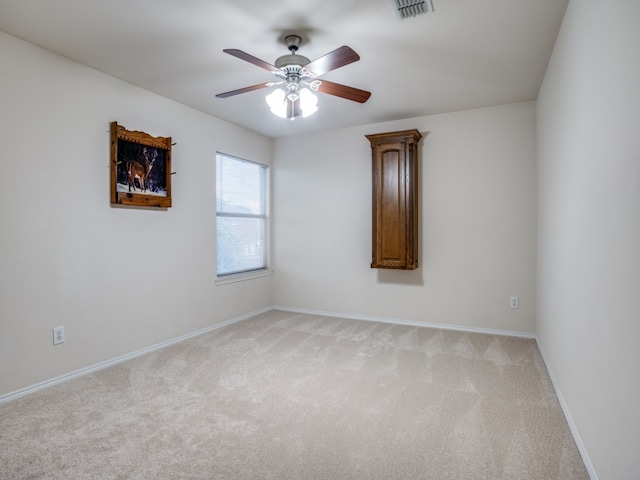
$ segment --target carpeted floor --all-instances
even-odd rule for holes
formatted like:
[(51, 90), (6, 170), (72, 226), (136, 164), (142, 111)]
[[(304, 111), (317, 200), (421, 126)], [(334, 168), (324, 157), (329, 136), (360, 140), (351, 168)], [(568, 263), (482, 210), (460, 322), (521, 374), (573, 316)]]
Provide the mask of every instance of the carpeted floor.
[(115, 366), (0, 405), (0, 479), (368, 479), (461, 479), (568, 480), (589, 478), (565, 420), (534, 340), (298, 314), (274, 310)]

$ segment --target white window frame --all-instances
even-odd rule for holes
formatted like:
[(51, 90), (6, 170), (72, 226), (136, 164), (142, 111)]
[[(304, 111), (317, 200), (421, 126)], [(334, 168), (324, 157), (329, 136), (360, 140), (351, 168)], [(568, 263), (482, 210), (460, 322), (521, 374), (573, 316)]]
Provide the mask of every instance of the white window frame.
[(216, 188), (218, 183), (218, 176), (217, 165), (219, 156), (229, 159), (252, 164), (257, 165), (264, 168), (265, 177), (264, 180), (264, 190), (262, 193), (262, 202), (264, 202), (264, 214), (254, 214), (219, 212), (216, 193), (216, 224), (219, 217), (236, 218), (260, 218), (264, 219), (264, 247), (265, 267), (261, 268), (234, 273), (224, 274), (219, 274), (217, 262), (218, 244), (218, 233), (216, 228), (216, 285), (220, 285), (242, 281), (271, 275), (272, 271), (269, 267), (270, 263), (270, 217), (269, 213), (270, 209), (270, 169), (269, 165), (220, 152), (216, 152), (216, 173), (215, 171)]

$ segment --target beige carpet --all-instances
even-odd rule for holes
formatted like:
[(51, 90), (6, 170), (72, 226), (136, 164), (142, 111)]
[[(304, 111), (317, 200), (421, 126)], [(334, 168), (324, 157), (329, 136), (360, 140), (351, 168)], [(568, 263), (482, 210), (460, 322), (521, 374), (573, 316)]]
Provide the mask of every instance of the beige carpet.
[(0, 405), (0, 479), (12, 479), (462, 479), (565, 480), (589, 478), (571, 436), (534, 340), (272, 311), (136, 359)]

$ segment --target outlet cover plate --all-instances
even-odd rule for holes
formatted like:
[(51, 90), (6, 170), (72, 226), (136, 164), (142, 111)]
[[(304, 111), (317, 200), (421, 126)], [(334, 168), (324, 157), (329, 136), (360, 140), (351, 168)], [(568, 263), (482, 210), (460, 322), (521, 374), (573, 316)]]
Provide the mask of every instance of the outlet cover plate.
[(64, 343), (65, 339), (65, 334), (63, 325), (59, 327), (57, 327), (53, 328), (53, 344), (56, 345)]

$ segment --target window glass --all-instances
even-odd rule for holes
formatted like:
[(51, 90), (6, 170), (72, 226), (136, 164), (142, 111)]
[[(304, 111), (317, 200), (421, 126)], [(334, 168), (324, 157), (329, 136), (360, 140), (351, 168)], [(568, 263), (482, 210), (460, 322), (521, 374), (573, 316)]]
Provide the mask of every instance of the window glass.
[(217, 276), (222, 276), (266, 269), (267, 265), (267, 188), (267, 166), (218, 153), (216, 161), (216, 199), (217, 221)]

